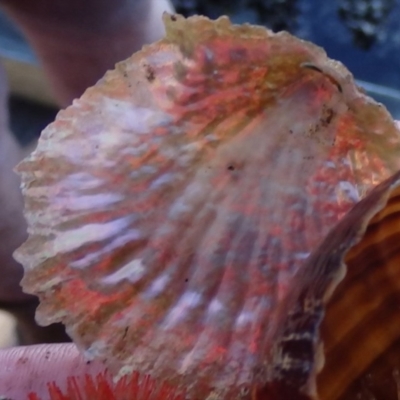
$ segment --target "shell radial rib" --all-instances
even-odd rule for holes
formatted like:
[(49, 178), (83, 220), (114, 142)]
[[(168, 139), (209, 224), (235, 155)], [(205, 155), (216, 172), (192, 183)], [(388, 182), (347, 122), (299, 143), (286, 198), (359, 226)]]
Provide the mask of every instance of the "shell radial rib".
[[(213, 22), (205, 18), (165, 15), (166, 37), (118, 64), (43, 131), (36, 151), (17, 167), (22, 179), (30, 237), (15, 255), (25, 268), (24, 290), (39, 296), (41, 303), (36, 316), (41, 324), (62, 321), (76, 344), (89, 357), (101, 358), (118, 378), (136, 370), (185, 389), (191, 399), (243, 399), (280, 400), (316, 397), (319, 390), (324, 393), (324, 382), (331, 384), (329, 372), (321, 377), (321, 389), (316, 389), (316, 376), (323, 362), (319, 331), (326, 303), (345, 274), (345, 255), (362, 238), (370, 220), (382, 212), (398, 185), (400, 165), (400, 132), (387, 111), (357, 88), (349, 71), (341, 63), (328, 59), (323, 50), (284, 32), (276, 34), (263, 28), (249, 25), (233, 26), (225, 16)], [(338, 399), (347, 389), (338, 388), (332, 398)]]

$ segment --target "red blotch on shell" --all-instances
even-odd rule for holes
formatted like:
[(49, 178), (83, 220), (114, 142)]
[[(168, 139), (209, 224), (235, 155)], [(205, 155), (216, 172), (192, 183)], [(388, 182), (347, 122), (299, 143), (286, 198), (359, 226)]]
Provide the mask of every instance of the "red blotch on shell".
[(28, 400), (184, 400), (185, 396), (182, 392), (171, 386), (165, 383), (160, 383), (147, 376), (143, 376), (138, 373), (123, 377), (116, 383), (113, 382), (110, 373), (100, 373), (94, 377), (87, 374), (83, 377), (71, 377), (67, 378), (67, 388), (63, 392), (54, 381), (48, 384), (48, 395), (44, 397), (34, 393), (28, 394)]

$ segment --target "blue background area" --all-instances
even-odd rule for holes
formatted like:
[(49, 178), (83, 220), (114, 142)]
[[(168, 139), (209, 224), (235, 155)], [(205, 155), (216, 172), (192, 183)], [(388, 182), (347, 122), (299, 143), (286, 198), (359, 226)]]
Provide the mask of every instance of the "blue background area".
[(351, 32), (340, 19), (337, 12), (338, 2), (334, 0), (299, 0), (300, 15), (298, 28), (295, 33), (302, 38), (310, 40), (324, 48), (330, 57), (342, 61), (352, 72), (356, 78), (400, 90), (400, 2), (396, 1), (395, 5), (382, 27), (381, 35), (369, 50), (363, 50), (354, 45)]

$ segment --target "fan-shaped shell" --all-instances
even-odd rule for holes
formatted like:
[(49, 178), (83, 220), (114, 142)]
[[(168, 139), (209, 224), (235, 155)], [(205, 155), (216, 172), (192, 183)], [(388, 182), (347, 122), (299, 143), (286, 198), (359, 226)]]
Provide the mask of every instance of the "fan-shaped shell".
[[(322, 49), (283, 33), (278, 34), (250, 25), (234, 26), (224, 17), (213, 22), (201, 17), (187, 18), (165, 15), (166, 38), (142, 50), (120, 64), (60, 115), (42, 134), (36, 151), (17, 168), (22, 177), (30, 237), (16, 254), (25, 267), (24, 289), (41, 297), (37, 318), (43, 324), (62, 320), (75, 342), (88, 356), (102, 358), (118, 377), (136, 369), (185, 388), (192, 398), (240, 399), (264, 391), (262, 399), (272, 399), (273, 390), (293, 390), (313, 394), (316, 369), (318, 330), (326, 298), (341, 276), (341, 263), (346, 250), (360, 239), (368, 222), (385, 203), (397, 177), (385, 182), (400, 166), (400, 133), (385, 109), (356, 88), (351, 75), (342, 64), (328, 59)], [(366, 194), (385, 180), (370, 196)]]

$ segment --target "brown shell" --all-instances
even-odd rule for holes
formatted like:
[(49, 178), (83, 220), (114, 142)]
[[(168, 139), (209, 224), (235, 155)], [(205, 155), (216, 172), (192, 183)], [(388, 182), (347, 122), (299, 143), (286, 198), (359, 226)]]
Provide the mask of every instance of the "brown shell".
[[(325, 366), (318, 378), (318, 387), (321, 399), (328, 400), (371, 400), (400, 400), (400, 266), (400, 224), (399, 220), (400, 202), (400, 188), (397, 181), (390, 190), (390, 195), (384, 208), (376, 214), (369, 223), (364, 238), (350, 250), (345, 259), (348, 271), (345, 278), (339, 285), (329, 303), (321, 329), (321, 334), (325, 350)], [(397, 178), (393, 176), (392, 183)]]
[[(62, 320), (71, 336), (88, 357), (102, 358), (118, 377), (137, 370), (185, 388), (192, 399), (293, 399), (316, 395), (315, 378), (321, 359), (319, 328), (327, 299), (344, 275), (343, 256), (362, 237), (369, 221), (385, 205), (393, 187), (397, 187), (399, 177), (393, 174), (400, 169), (400, 133), (386, 110), (358, 89), (346, 67), (328, 58), (322, 49), (284, 33), (275, 34), (261, 27), (232, 25), (225, 16), (213, 22), (203, 17), (184, 18), (174, 15), (165, 15), (166, 38), (142, 50), (120, 64), (66, 110), (43, 132), (36, 151), (17, 168), (22, 177), (30, 238), (15, 254), (25, 267), (24, 290), (39, 295), (41, 303), (36, 317), (43, 325)], [(343, 309), (354, 307), (352, 298), (343, 305), (331, 305), (323, 332), (327, 339), (329, 357), (341, 344), (327, 337), (340, 325)], [(328, 372), (321, 376), (321, 393), (333, 393), (330, 399), (338, 398), (346, 388), (329, 392), (334, 376)], [(349, 255), (349, 267), (358, 254), (355, 247)], [(348, 386), (362, 371), (353, 374)]]

